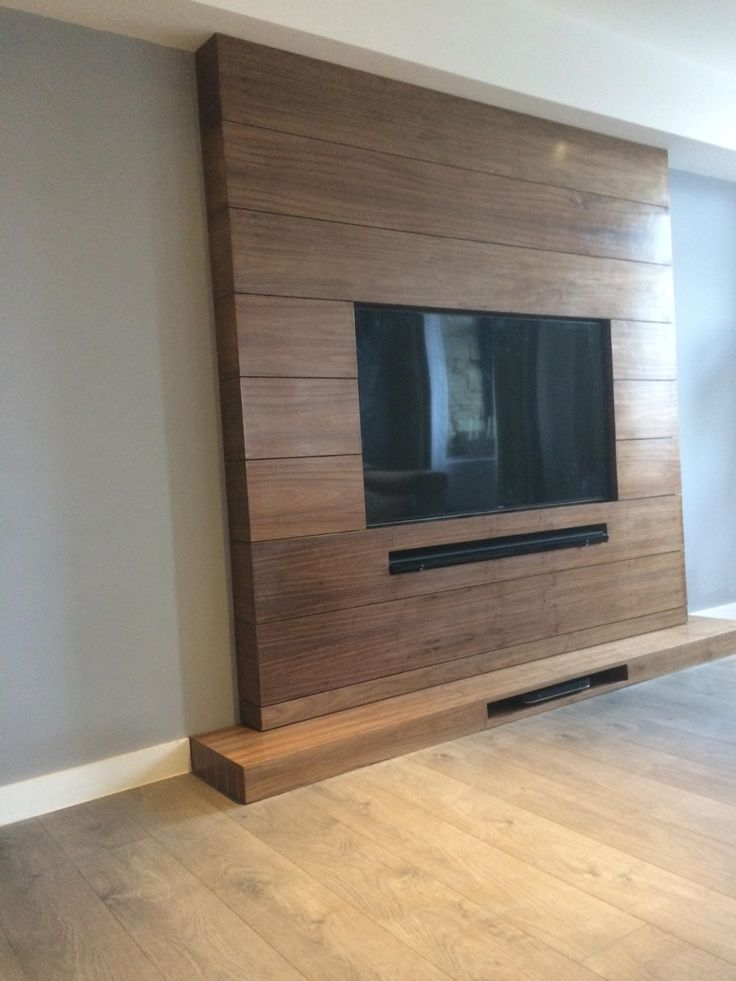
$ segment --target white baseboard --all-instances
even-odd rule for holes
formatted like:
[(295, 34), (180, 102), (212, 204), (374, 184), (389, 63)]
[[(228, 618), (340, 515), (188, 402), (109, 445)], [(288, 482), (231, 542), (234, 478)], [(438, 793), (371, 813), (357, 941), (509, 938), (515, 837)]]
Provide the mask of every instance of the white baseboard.
[(154, 782), (190, 771), (189, 739), (182, 738), (140, 750), (40, 776), (0, 787), (0, 826), (29, 818)]
[(732, 619), (736, 620), (736, 603), (731, 603), (720, 606), (696, 611), (691, 611), (691, 615), (696, 616), (700, 616), (711, 617), (721, 619)]

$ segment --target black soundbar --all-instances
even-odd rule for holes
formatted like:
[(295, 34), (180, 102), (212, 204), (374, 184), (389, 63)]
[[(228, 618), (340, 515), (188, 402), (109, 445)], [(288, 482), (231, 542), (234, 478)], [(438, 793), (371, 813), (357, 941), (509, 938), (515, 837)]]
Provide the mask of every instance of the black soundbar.
[(484, 540), (393, 551), (389, 552), (389, 574), (398, 574), (423, 571), (431, 569), (567, 548), (574, 548), (608, 542), (607, 524), (594, 524), (585, 526), (486, 539)]

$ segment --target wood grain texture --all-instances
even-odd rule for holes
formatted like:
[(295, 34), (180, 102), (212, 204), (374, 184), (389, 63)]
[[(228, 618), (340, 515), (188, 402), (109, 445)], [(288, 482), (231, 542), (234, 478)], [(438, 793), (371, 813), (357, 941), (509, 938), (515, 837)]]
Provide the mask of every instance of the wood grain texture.
[(653, 380), (672, 380), (676, 378), (676, 365), (675, 332), (674, 324), (656, 323), (634, 323), (614, 320), (611, 325), (612, 358), (614, 378), (620, 380), (648, 379)]
[(585, 961), (586, 965), (608, 981), (732, 981), (734, 974), (734, 965), (655, 927), (647, 925), (616, 942), (607, 949), (592, 956)]
[(213, 977), (233, 978), (256, 977), (265, 981), (302, 981), (303, 975), (268, 944), (158, 843), (148, 838), (142, 841), (78, 859), (78, 864), (87, 879), (126, 930), (165, 977), (196, 978), (205, 981)]
[(30, 978), (46, 981), (66, 981), (70, 978), (114, 978), (123, 981), (144, 981), (161, 976), (130, 936), (105, 906), (80, 873), (36, 820), (0, 828), (0, 928), (10, 943), (20, 965)]
[(230, 193), (230, 180), (225, 159), (225, 136), (222, 124), (214, 120), (200, 127), (200, 138), (202, 154), (204, 183), (207, 190), (206, 201), (209, 219), (216, 216), (229, 207)]
[[(683, 620), (685, 605), (678, 494), (671, 281), (665, 154), (232, 39), (214, 37), (198, 56), (216, 310), (236, 616), (243, 629), (239, 661), (243, 717), (261, 725), (328, 710), (486, 669), (492, 649), (501, 657), (533, 656), (543, 621), (549, 637), (603, 642), (633, 629), (652, 629)], [(468, 539), (571, 520), (574, 509), (430, 522), (410, 528), (366, 530), (352, 307), (355, 302), (611, 319), (620, 502), (578, 512), (611, 523), (612, 540), (597, 550), (540, 555), (444, 570), (422, 577), (387, 577), (385, 547)], [(516, 582), (522, 599), (496, 649), (480, 644), (487, 617), (481, 596), (467, 609), (458, 598), (464, 590), (487, 590), (486, 607), (511, 584)], [(526, 593), (540, 576), (565, 577), (577, 572), (571, 605), (596, 617), (579, 623)], [(398, 649), (386, 618), (400, 603), (417, 603), (425, 612), (404, 664), (386, 651)], [(611, 603), (595, 569), (612, 562), (631, 580)], [(631, 562), (659, 560), (670, 555), (668, 572), (644, 590)], [(670, 603), (642, 606), (644, 596), (669, 590)], [(452, 592), (460, 605), (441, 613), (436, 598)], [(337, 617), (334, 637), (320, 635), (326, 617)], [(470, 621), (447, 626), (452, 616)]]
[[(350, 903), (341, 899), (231, 818), (233, 808), (221, 806), (227, 802), (213, 793), (204, 795), (202, 785), (189, 776), (147, 786), (125, 796), (127, 807), (155, 839), (260, 936), (292, 964), (298, 965), (303, 977), (323, 981), (343, 981), (347, 978), (393, 981), (396, 977), (428, 981), (446, 981), (446, 977)], [(260, 977), (257, 968), (251, 976)]]
[[(319, 613), (497, 581), (673, 551), (682, 549), (681, 505), (678, 496), (505, 513), (471, 518), (393, 526), (340, 535), (255, 543), (233, 543), (233, 589), (236, 619), (264, 621)], [(558, 529), (607, 522), (609, 539), (606, 544), (428, 570), (420, 574), (390, 575), (388, 569), (390, 550), (480, 540), (535, 531)]]
[(274, 704), (259, 706), (248, 704), (242, 718), (243, 723), (263, 731), (412, 692), (529, 662), (552, 658), (558, 655), (654, 632), (683, 624), (687, 619), (687, 610), (682, 608), (598, 626), (469, 656), (387, 676), (369, 681)]
[(275, 460), (253, 460), (248, 463), (247, 472), (249, 507), (250, 537), (252, 541), (334, 533), (365, 529), (365, 511), (363, 493), (362, 458), (358, 456), (340, 456)]
[(395, 156), (266, 129), (227, 123), (223, 125), (229, 203), (230, 207), (342, 222), (356, 225), (563, 252), (663, 263), (671, 261), (669, 215), (666, 208), (534, 183), (408, 159), (397, 160)]
[(216, 36), (199, 53), (201, 105), (202, 114), (219, 113), (223, 119), (391, 153), (506, 176), (667, 205), (667, 159), (664, 151), (561, 125), (232, 38)]
[[(355, 379), (293, 378), (244, 378), (240, 380), (241, 402), (243, 408), (244, 450), (246, 459), (268, 459), (296, 457), (337, 456), (361, 453), (360, 426), (357, 383)], [(223, 397), (227, 397), (227, 389), (223, 389)]]
[(29, 981), (29, 976), (22, 968), (17, 958), (10, 945), (1, 932), (0, 935), (0, 976), (5, 981)]
[[(733, 806), (702, 795), (663, 785), (628, 770), (625, 757), (614, 763), (596, 761), (553, 739), (548, 743), (543, 729), (531, 730), (522, 727), (518, 730), (499, 731), (467, 741), (488, 755), (487, 765), (497, 784), (497, 792), (507, 799), (585, 834), (594, 832), (597, 838), (614, 847), (622, 847), (632, 855), (711, 888), (717, 888), (724, 877), (724, 868), (736, 868), (736, 850), (732, 844), (734, 821)], [(544, 714), (522, 720), (526, 724), (543, 719)], [(589, 796), (583, 805), (579, 799), (586, 791)], [(550, 769), (551, 756), (554, 752), (554, 771)]]
[[(307, 790), (291, 803), (287, 799), (266, 814), (255, 808), (238, 816), (244, 826), (345, 900), (355, 903), (361, 911), (377, 921), (397, 939), (428, 957), (435, 967), (462, 981), (484, 978), (511, 981), (563, 977), (575, 981), (593, 981), (594, 976), (573, 960), (488, 910), (486, 906), (449, 887), (436, 878), (415, 872), (407, 858), (364, 837), (347, 824), (335, 819), (320, 800)], [(421, 910), (421, 915), (407, 915), (409, 910)]]
[(229, 532), (231, 541), (250, 541), (250, 519), (245, 462), (241, 460), (225, 461), (225, 478)]
[(475, 732), (487, 726), (486, 703), (614, 665), (647, 663), (651, 672), (667, 673), (672, 657), (688, 650), (690, 665), (730, 654), (736, 645), (736, 627), (733, 622), (693, 617), (687, 624), (510, 667), (337, 713), (325, 718), (313, 719), (264, 733), (236, 726), (192, 738), (193, 747), (202, 746), (244, 774), (245, 786), (241, 802), (260, 799), (359, 766), (451, 738), (448, 732)]
[[(682, 704), (677, 724), (719, 720), (724, 734), (733, 730), (733, 710), (719, 696), (723, 686), (736, 684), (736, 656), (625, 690), (628, 694), (606, 695), (515, 722), (412, 757), (391, 760), (314, 787), (240, 808), (187, 774), (0, 831), (18, 861), (3, 865), (0, 891), (13, 897), (16, 949), (0, 931), (0, 975), (8, 981), (128, 978), (130, 961), (103, 962), (105, 935), (70, 898), (83, 868), (110, 906), (120, 906), (119, 930), (151, 952), (142, 978), (269, 977), (276, 954), (310, 980), (439, 981), (450, 976), (433, 963), (451, 951), (452, 977), (471, 972), (476, 977), (527, 979), (530, 962), (544, 981), (568, 976), (568, 960), (612, 981), (724, 981), (736, 975), (735, 828), (723, 843), (686, 829), (683, 823), (712, 816), (710, 803), (733, 791), (734, 742), (702, 738), (653, 721), (661, 708)], [(427, 910), (459, 910), (465, 902), (469, 912), (427, 929)], [(476, 952), (489, 935), (491, 941), (482, 963)], [(249, 949), (233, 964), (230, 957), (243, 943)], [(689, 792), (701, 795), (696, 812)], [(87, 895), (105, 909), (87, 884)], [(664, 738), (667, 750), (651, 747)], [(708, 696), (690, 703), (689, 694)]]
[(677, 438), (655, 438), (653, 439), (618, 440), (616, 444), (618, 485), (618, 493), (621, 500), (680, 493), (680, 473), (679, 444)]
[(221, 379), (219, 386), (224, 458), (226, 463), (245, 460), (245, 444), (244, 411), (240, 381), (238, 378)]
[[(605, 723), (596, 725), (594, 718), (576, 721), (553, 713), (542, 717), (531, 719), (518, 729), (522, 732), (543, 739), (551, 745), (560, 745), (592, 760), (619, 767), (625, 759), (627, 772), (665, 783), (668, 787), (699, 795), (731, 805), (736, 804), (736, 786), (727, 770), (685, 759), (675, 753), (642, 745), (631, 732), (626, 736), (609, 731)], [(700, 679), (709, 677), (706, 665), (689, 671), (687, 678), (687, 691), (700, 692)], [(667, 692), (675, 688), (681, 691), (684, 678), (679, 672), (662, 679), (662, 691)], [(722, 715), (722, 707), (715, 698), (711, 707)], [(707, 696), (712, 697), (718, 688), (709, 688)], [(733, 662), (729, 659), (722, 663), (732, 667)]]
[[(435, 805), (436, 812), (464, 825), (469, 816), (467, 808), (471, 801), (476, 805), (473, 821), (476, 828), (484, 815), (492, 818), (480, 833), (485, 840), (490, 840), (556, 874), (565, 881), (636, 916), (692, 945), (704, 948), (734, 964), (736, 946), (729, 925), (733, 923), (736, 909), (732, 898), (630, 855), (624, 851), (560, 824), (507, 798), (505, 789), (495, 787), (485, 754), (459, 744), (445, 753), (424, 752), (419, 759), (423, 765), (418, 768), (428, 781), (426, 792), (443, 796)], [(415, 793), (420, 776), (402, 774)], [(439, 781), (425, 777), (427, 768), (442, 775)], [(479, 792), (488, 796), (480, 807), (476, 796)], [(688, 906), (693, 908), (692, 916), (687, 915)], [(457, 794), (454, 803), (451, 797), (453, 789)], [(550, 771), (554, 772), (554, 762), (550, 760)], [(405, 793), (396, 785), (396, 793)]]
[(230, 220), (230, 211), (222, 210), (208, 217), (208, 234), (213, 295), (216, 299), (231, 294), (234, 290), (234, 259), (232, 249), (232, 230)]
[(293, 619), (259, 624), (257, 628), (260, 674), (261, 702), (268, 704), (431, 664), (602, 624), (683, 607), (684, 595), (680, 552), (481, 585)]
[(668, 266), (516, 248), (348, 225), (332, 222), (232, 210), (230, 214), (235, 288), (236, 292), (450, 308), (669, 322), (672, 318), (671, 270)]
[(628, 440), (677, 437), (677, 402), (676, 383), (672, 381), (618, 381), (614, 383), (615, 420), (617, 439)]
[[(325, 812), (376, 844), (411, 861), (416, 868), (480, 904), (491, 908), (509, 922), (576, 961), (584, 960), (590, 949), (599, 950), (631, 933), (640, 921), (566, 884), (522, 861), (435, 817), (429, 812), (408, 802), (402, 803), (375, 784), (367, 786), (360, 774), (347, 776), (309, 791), (309, 798)], [(522, 895), (515, 886), (522, 878), (526, 882)]]
[(353, 312), (353, 304), (300, 299), (237, 294), (218, 301), (217, 323), (222, 322), (226, 339), (221, 346), (220, 370), (222, 376), (318, 378), (356, 378), (357, 374)]

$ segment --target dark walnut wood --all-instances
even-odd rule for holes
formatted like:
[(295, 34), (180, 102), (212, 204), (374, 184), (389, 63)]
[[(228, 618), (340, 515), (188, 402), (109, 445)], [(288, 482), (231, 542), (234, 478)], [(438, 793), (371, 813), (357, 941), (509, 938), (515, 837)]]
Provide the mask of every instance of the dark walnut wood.
[(339, 688), (273, 704), (258, 706), (241, 702), (241, 718), (244, 723), (260, 729), (270, 729), (389, 698), (399, 694), (417, 691), (527, 662), (548, 659), (556, 655), (672, 627), (683, 623), (687, 612), (681, 608), (548, 637), (542, 639), (426, 666)]
[(309, 378), (243, 378), (240, 383), (244, 417), (245, 459), (262, 459), (307, 456), (335, 456), (361, 453), (360, 428), (357, 381), (353, 379)]
[(230, 214), (235, 290), (239, 292), (453, 308), (670, 322), (672, 318), (671, 270), (667, 266), (457, 240), (278, 215), (232, 210)]
[[(683, 547), (680, 497), (668, 497), (498, 514), (450, 521), (424, 522), (343, 534), (254, 543), (232, 542), (234, 612), (237, 619), (261, 621), (291, 618), (492, 582), (676, 551)], [(390, 575), (387, 567), (390, 550), (472, 541), (542, 530), (550, 530), (607, 521), (609, 541), (605, 544), (434, 569), (418, 574)]]
[(226, 460), (285, 458), (303, 456), (331, 456), (359, 454), (361, 450), (357, 383), (355, 379), (291, 378), (222, 379), (220, 387), (223, 424), (223, 440)]
[(203, 116), (220, 115), (224, 120), (313, 137), (330, 142), (378, 150), (413, 159), (426, 160), (494, 174), (668, 206), (666, 151), (563, 125), (243, 41), (217, 35), (200, 54), (200, 106)]
[(617, 381), (614, 385), (615, 421), (617, 438), (621, 440), (637, 440), (677, 436), (677, 406), (676, 385), (675, 381)]
[(353, 308), (351, 303), (331, 302), (293, 298), (232, 294), (218, 301), (217, 323), (222, 325), (223, 341), (217, 345), (220, 352), (220, 372), (222, 377), (245, 376), (253, 377), (328, 378), (357, 378)]
[(660, 494), (680, 494), (679, 444), (676, 438), (655, 438), (642, 440), (619, 440), (616, 445), (617, 454), (618, 490), (620, 499), (631, 499)]
[(274, 460), (254, 460), (247, 463), (247, 474), (250, 526), (250, 537), (253, 541), (335, 533), (366, 528), (363, 491), (362, 460), (358, 455)]
[(676, 365), (675, 332), (674, 324), (658, 323), (637, 323), (618, 321), (612, 321), (611, 328), (612, 352), (614, 378), (622, 380), (672, 380), (676, 378)]
[(259, 654), (261, 703), (268, 704), (472, 654), (606, 623), (682, 607), (685, 603), (681, 552), (677, 552), (440, 592), (305, 617), (259, 624), (256, 628)]
[[(203, 770), (241, 795), (270, 793), (306, 779), (365, 761), (483, 723), (477, 698), (437, 714), (420, 690), (474, 682), (474, 675), (529, 662), (553, 681), (562, 656), (580, 657), (579, 666), (597, 663), (593, 647), (683, 623), (686, 617), (680, 501), (666, 154), (662, 151), (559, 125), (241, 41), (216, 37), (197, 54), (222, 407), (242, 718), (262, 727), (285, 725), (298, 744), (297, 720), (415, 691), (416, 718), (354, 740), (333, 715), (322, 723), (336, 737), (323, 766), (323, 743), (297, 761), (280, 758), (259, 775), (203, 742), (195, 747)], [(366, 529), (353, 312), (358, 302), (604, 319), (611, 322), (618, 501)], [(386, 568), (389, 549), (607, 522), (611, 540), (605, 545), (391, 577)]]
[(226, 161), (229, 207), (462, 239), (571, 253), (663, 263), (671, 261), (669, 210), (663, 207), (598, 195), (410, 159), (397, 160), (395, 156), (275, 131), (226, 123), (217, 129)]

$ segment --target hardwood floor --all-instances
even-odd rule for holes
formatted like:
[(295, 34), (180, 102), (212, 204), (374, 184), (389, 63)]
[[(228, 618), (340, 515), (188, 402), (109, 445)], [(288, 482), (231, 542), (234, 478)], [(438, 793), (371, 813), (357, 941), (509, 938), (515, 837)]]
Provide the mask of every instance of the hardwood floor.
[(232, 804), (192, 776), (178, 778), (0, 829), (0, 980), (67, 979), (245, 979), (259, 981), (376, 979), (436, 981), (440, 979), (666, 981), (736, 979), (736, 656), (538, 715), (244, 807)]

